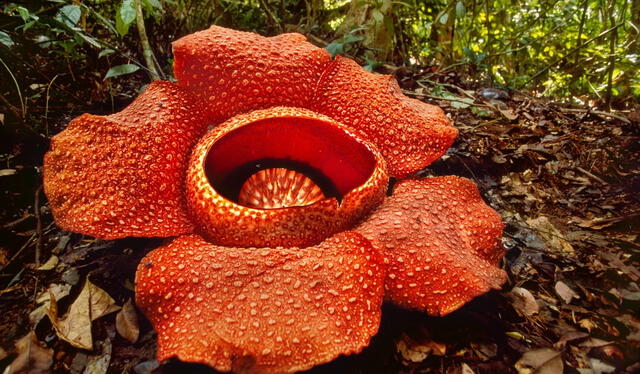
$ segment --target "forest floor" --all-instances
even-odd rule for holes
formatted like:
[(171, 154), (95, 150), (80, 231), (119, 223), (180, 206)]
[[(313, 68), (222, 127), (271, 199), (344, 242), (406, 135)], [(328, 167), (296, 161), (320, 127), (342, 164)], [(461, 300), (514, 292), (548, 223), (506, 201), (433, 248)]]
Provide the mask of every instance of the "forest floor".
[[(384, 305), (381, 329), (364, 352), (314, 368), (313, 373), (640, 373), (640, 150), (640, 109), (614, 114), (590, 111), (522, 94), (472, 86), (457, 79), (455, 74), (430, 76), (411, 74), (400, 79), (406, 94), (444, 107), (461, 133), (447, 154), (424, 171), (423, 175), (461, 175), (476, 181), (485, 200), (501, 214), (506, 224), (503, 241), (507, 251), (503, 264), (510, 278), (502, 290), (482, 295), (447, 317), (433, 317)], [(23, 134), (4, 158), (0, 172), (3, 206), (0, 227), (0, 373), (11, 363), (14, 371), (26, 359), (33, 367), (50, 365), (53, 373), (140, 373), (215, 372), (205, 367), (172, 361), (160, 364), (154, 359), (156, 334), (142, 315), (126, 303), (133, 298), (133, 279), (139, 259), (162, 242), (158, 239), (130, 239), (104, 241), (60, 231), (54, 224), (41, 187), (41, 159), (47, 148), (47, 138), (33, 141)], [(87, 334), (93, 350), (77, 348), (58, 338), (55, 330), (72, 329), (60, 319), (53, 326), (46, 309), (56, 309), (61, 317), (78, 298), (103, 290), (114, 299), (104, 304), (104, 315), (84, 325), (80, 322), (67, 334)], [(97, 108), (76, 107), (50, 111), (51, 134), (61, 130), (74, 115)], [(138, 328), (140, 332), (135, 344), (122, 337)], [(40, 266), (36, 266), (36, 252), (40, 253)], [(109, 314), (125, 304), (123, 311)], [(106, 105), (96, 111), (109, 112)]]

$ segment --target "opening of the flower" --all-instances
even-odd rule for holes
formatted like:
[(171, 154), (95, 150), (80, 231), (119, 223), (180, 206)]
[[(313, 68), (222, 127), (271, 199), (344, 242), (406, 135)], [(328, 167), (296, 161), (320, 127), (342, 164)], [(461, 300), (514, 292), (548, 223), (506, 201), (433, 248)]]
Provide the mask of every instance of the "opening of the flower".
[(315, 244), (360, 219), (383, 200), (388, 181), (385, 162), (375, 147), (361, 139), (341, 124), (325, 116), (301, 108), (275, 107), (239, 115), (212, 130), (197, 145), (192, 156), (187, 179), (187, 199), (191, 212), (203, 234), (215, 243), (240, 246), (262, 245), (285, 246), (302, 246)]
[(270, 209), (309, 205), (323, 199), (325, 196), (321, 188), (305, 175), (294, 170), (283, 168), (270, 168), (258, 171), (247, 179), (240, 190), (238, 198), (238, 202), (243, 205), (263, 209)]
[[(283, 116), (284, 117), (263, 118), (231, 131), (212, 144), (205, 160), (205, 172), (209, 182), (218, 193), (231, 201), (256, 208), (268, 209), (309, 205), (324, 198), (334, 198), (340, 202), (343, 196), (366, 182), (371, 176), (375, 168), (376, 160), (370, 149), (357, 138), (331, 123), (320, 119)], [(245, 194), (255, 191), (267, 200), (255, 204)], [(303, 199), (299, 201), (292, 198), (305, 195), (307, 187), (314, 191), (312, 200)], [(272, 189), (278, 187), (277, 196), (273, 196)]]

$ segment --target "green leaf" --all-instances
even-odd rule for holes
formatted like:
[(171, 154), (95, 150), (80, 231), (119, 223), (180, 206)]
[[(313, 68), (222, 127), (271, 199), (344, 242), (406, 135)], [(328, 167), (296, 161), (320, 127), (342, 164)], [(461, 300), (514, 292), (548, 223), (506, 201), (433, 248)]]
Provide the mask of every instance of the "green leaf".
[(144, 5), (153, 7), (154, 8), (162, 10), (163, 8), (161, 3), (157, 0), (142, 0), (144, 4)]
[(55, 16), (55, 19), (63, 23), (71, 28), (75, 27), (78, 23), (81, 17), (82, 12), (80, 6), (76, 5), (66, 5), (60, 9)]
[(101, 51), (100, 51), (98, 56), (99, 58), (103, 57), (107, 55), (109, 55), (115, 52), (113, 49), (107, 48)]
[(135, 72), (140, 69), (140, 67), (136, 65), (132, 64), (124, 64), (122, 65), (115, 66), (111, 68), (110, 68), (104, 78), (105, 80), (109, 78), (130, 74)]
[(0, 31), (0, 43), (4, 44), (5, 46), (10, 47), (14, 45), (15, 44), (11, 38), (7, 33)]
[(382, 23), (384, 19), (384, 15), (381, 11), (377, 9), (373, 9), (372, 13), (372, 16), (377, 23)]
[(81, 32), (77, 32), (76, 35), (78, 36), (88, 43), (97, 48), (102, 48), (103, 46), (95, 39)]
[(325, 47), (325, 48), (330, 54), (332, 58), (338, 55), (340, 55), (344, 53), (344, 45), (345, 44), (334, 41)]
[(466, 12), (466, 10), (463, 1), (458, 1), (456, 5), (456, 14), (458, 18), (462, 18), (465, 16)]
[(116, 29), (118, 33), (122, 36), (127, 35), (130, 25), (136, 20), (136, 13), (134, 5), (133, 0), (123, 0), (122, 5), (118, 8), (116, 16)]
[(30, 16), (30, 14), (29, 10), (21, 6), (20, 6), (17, 8), (20, 16), (24, 22), (27, 22), (29, 20)]

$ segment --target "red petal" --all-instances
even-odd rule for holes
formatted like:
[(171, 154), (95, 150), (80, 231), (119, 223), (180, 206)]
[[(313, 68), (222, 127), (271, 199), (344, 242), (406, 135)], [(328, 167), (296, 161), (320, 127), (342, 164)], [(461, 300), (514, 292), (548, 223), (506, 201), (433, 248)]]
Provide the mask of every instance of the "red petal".
[[(388, 178), (384, 160), (376, 149), (351, 133), (345, 126), (319, 114), (300, 108), (274, 107), (236, 116), (214, 129), (203, 138), (194, 149), (187, 178), (187, 200), (200, 233), (213, 243), (232, 246), (283, 246), (287, 247), (312, 245), (335, 233), (351, 227), (383, 200), (388, 184)], [(334, 183), (342, 198), (340, 206), (335, 198), (325, 199), (311, 205), (276, 209), (256, 209), (241, 205), (224, 196), (216, 189), (233, 184), (227, 181), (239, 167), (264, 159), (288, 160), (308, 165), (320, 172)]]
[(498, 289), (506, 280), (506, 273), (496, 266), (504, 253), (499, 241), (503, 227), (500, 216), (483, 201), (474, 183), (466, 179), (457, 177), (441, 177), (419, 180), (406, 180), (398, 184), (393, 195), (386, 200), (376, 212), (355, 230), (370, 240), (374, 246), (383, 252), (388, 274), (385, 284), (385, 297), (400, 306), (422, 310), (434, 315), (445, 315), (455, 310), (473, 298), (493, 288)]
[(197, 101), (170, 82), (154, 82), (131, 104), (121, 112), (108, 116), (83, 115), (72, 121), (64, 131), (54, 137), (44, 162), (44, 186), (56, 223), (64, 229), (106, 239), (122, 238), (128, 236), (170, 236), (193, 232), (184, 206), (184, 178), (191, 149), (206, 128), (205, 118)]
[(367, 72), (352, 60), (337, 56), (331, 68), (325, 75), (313, 101), (311, 108), (316, 111), (329, 116), (359, 131), (363, 137), (378, 146), (388, 163), (391, 176), (404, 177), (426, 166), (441, 156), (448, 149), (455, 139), (457, 132), (441, 109), (403, 95), (395, 79), (391, 76), (375, 74)]
[(158, 334), (158, 361), (174, 356), (184, 361), (204, 363), (222, 371), (261, 373), (285, 373), (308, 369), (312, 366), (330, 361), (340, 355), (361, 352), (378, 329), (383, 289), (384, 271), (382, 261), (366, 239), (355, 233), (341, 233), (314, 247), (284, 249), (228, 248), (211, 245), (196, 235), (182, 237), (148, 254), (139, 267), (136, 276), (136, 302), (152, 323)]
[(174, 60), (174, 72), (180, 86), (186, 88), (204, 99), (215, 122), (225, 120), (237, 113), (279, 105), (306, 107), (326, 66), (332, 61), (328, 52), (307, 42), (302, 34), (284, 34), (268, 38), (252, 33), (212, 26), (208, 29), (181, 38), (173, 43)]

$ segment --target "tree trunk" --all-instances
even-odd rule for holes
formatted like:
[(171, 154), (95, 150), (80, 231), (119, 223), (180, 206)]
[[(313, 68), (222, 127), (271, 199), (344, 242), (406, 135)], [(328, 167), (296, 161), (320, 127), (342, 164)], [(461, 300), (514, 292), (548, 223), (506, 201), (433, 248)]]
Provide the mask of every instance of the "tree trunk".
[(377, 61), (387, 61), (391, 56), (393, 49), (393, 28), (389, 29), (386, 24), (393, 21), (391, 17), (393, 5), (391, 0), (373, 1), (375, 0), (351, 0), (348, 11), (342, 24), (338, 30), (338, 34), (344, 35), (360, 27), (364, 27), (360, 34), (365, 37), (362, 42), (363, 46), (371, 49), (371, 58)]

